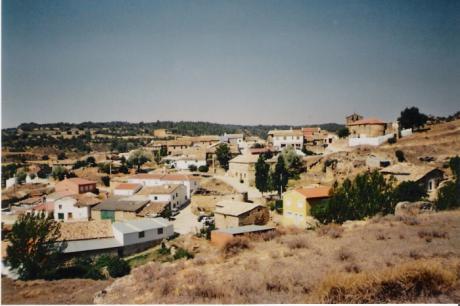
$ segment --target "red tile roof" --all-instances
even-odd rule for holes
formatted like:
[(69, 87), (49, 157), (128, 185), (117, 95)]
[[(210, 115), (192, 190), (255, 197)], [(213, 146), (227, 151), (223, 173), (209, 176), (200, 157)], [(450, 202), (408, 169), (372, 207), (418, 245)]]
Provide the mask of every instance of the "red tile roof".
[(121, 183), (114, 189), (121, 190), (135, 190), (142, 186), (141, 185), (132, 183)]
[(326, 198), (330, 196), (330, 192), (331, 188), (326, 186), (321, 186), (317, 187), (308, 187), (298, 188), (294, 190), (301, 194), (306, 198), (308, 199), (321, 198)]
[(386, 123), (380, 120), (381, 119), (373, 118), (365, 118), (351, 123), (348, 125), (382, 125)]

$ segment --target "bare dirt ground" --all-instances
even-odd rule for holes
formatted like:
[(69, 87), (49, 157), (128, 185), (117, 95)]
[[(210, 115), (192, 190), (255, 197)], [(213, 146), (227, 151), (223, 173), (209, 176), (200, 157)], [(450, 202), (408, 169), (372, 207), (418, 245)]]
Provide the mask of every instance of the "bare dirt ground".
[(93, 280), (73, 279), (53, 281), (45, 281), (41, 280), (24, 282), (25, 281), (14, 281), (6, 277), (2, 277), (1, 285), (2, 291), (1, 297), (2, 299), (1, 304), (92, 304), (95, 293), (102, 290), (113, 282), (113, 280), (97, 281)]
[(457, 303), (460, 299), (460, 210), (401, 218), (393, 216), (379, 217), (342, 226), (328, 226), (315, 231), (303, 231), (292, 229), (281, 229), (275, 234), (257, 238), (238, 239), (235, 244), (222, 250), (203, 240), (193, 239), (195, 255), (193, 260), (164, 263), (152, 262), (134, 269), (129, 276), (118, 279), (102, 293), (96, 294), (95, 303), (299, 303), (338, 302), (371, 303), (376, 302)]

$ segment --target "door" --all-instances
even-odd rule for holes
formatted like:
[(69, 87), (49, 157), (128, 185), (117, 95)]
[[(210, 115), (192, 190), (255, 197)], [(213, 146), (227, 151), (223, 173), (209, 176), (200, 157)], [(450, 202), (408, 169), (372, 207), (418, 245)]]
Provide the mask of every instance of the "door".
[(73, 216), (72, 212), (69, 212), (68, 214), (68, 218), (70, 221), (73, 217)]
[(101, 213), (101, 219), (104, 220), (111, 220), (113, 223), (115, 220), (115, 213), (114, 211), (102, 210)]

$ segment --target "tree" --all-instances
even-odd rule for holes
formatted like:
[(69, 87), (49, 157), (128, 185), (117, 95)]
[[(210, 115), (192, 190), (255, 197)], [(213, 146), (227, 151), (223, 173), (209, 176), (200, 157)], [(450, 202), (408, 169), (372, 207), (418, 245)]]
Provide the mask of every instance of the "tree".
[(54, 180), (62, 180), (65, 178), (68, 173), (67, 169), (66, 169), (61, 166), (57, 166), (53, 167), (51, 174)]
[(43, 155), (42, 158), (42, 160), (49, 160), (49, 156), (47, 155)]
[(283, 150), (281, 154), (283, 156), (285, 164), (285, 168), (286, 168), (288, 172), (290, 177), (296, 178), (301, 173), (305, 170), (304, 166), (300, 158), (297, 154), (296, 150), (291, 146), (289, 146)]
[(455, 156), (455, 157), (450, 158), (449, 162), (449, 166), (455, 179), (458, 180), (460, 176), (460, 158), (459, 156)]
[(5, 260), (7, 264), (12, 270), (16, 271), (21, 279), (26, 280), (51, 277), (59, 265), (59, 257), (66, 245), (65, 242), (59, 242), (60, 234), (60, 224), (52, 219), (45, 216), (44, 212), (37, 215), (31, 214), (21, 215), (14, 224), (11, 231), (7, 237), (10, 243), (7, 247), (7, 255)]
[(109, 187), (110, 185), (110, 177), (108, 176), (103, 176), (102, 178), (101, 176), (102, 183), (103, 181), (104, 186)]
[(51, 167), (47, 164), (44, 164), (40, 166), (40, 170), (37, 172), (37, 176), (40, 178), (44, 179), (48, 178), (48, 177), (52, 172), (52, 171)]
[(437, 200), (435, 202), (436, 209), (441, 210), (452, 209), (460, 207), (460, 157), (456, 156), (451, 158), (449, 162), (450, 167), (454, 177), (454, 181), (447, 182), (444, 186), (439, 189)]
[(258, 159), (257, 163), (255, 165), (255, 184), (257, 189), (263, 194), (263, 192), (267, 192), (269, 189), (269, 172), (270, 168), (268, 164), (265, 161), (265, 157), (261, 154)]
[(198, 171), (201, 172), (205, 173), (209, 171), (209, 169), (208, 165), (200, 165), (202, 166), (198, 167)]
[(193, 164), (189, 165), (188, 169), (192, 172), (198, 171), (197, 170), (197, 166)]
[(229, 167), (229, 161), (231, 158), (230, 150), (227, 144), (223, 143), (221, 145), (220, 143), (216, 149), (216, 156), (219, 163), (222, 168), (227, 171)]
[(77, 169), (82, 168), (87, 166), (87, 162), (85, 161), (79, 160), (75, 162), (72, 168), (73, 169)]
[(149, 152), (142, 150), (138, 149), (140, 150), (136, 150), (131, 153), (128, 159), (129, 162), (136, 166), (137, 166), (137, 170), (139, 171), (141, 166), (145, 163), (153, 160), (152, 154)]
[(416, 129), (421, 127), (425, 125), (428, 119), (428, 116), (422, 113), (420, 113), (418, 108), (416, 107), (412, 107), (410, 108), (406, 108), (402, 111), (398, 120), (401, 129), (410, 129), (408, 128)]
[(396, 187), (394, 191), (394, 195), (395, 203), (406, 201), (413, 202), (421, 200), (422, 198), (426, 197), (426, 193), (425, 188), (421, 185), (413, 181), (406, 181), (401, 183)]
[(281, 196), (281, 195), (286, 188), (288, 182), (289, 174), (287, 170), (286, 169), (284, 159), (281, 153), (278, 157), (278, 158), (277, 162), (275, 166), (275, 171), (271, 174), (272, 180), (272, 188), (277, 191), (279, 196)]
[(60, 152), (57, 156), (58, 160), (63, 160), (67, 158), (66, 154), (64, 153), (66, 152)]
[(109, 262), (108, 261), (107, 269), (109, 273), (110, 276), (114, 278), (121, 277), (125, 275), (129, 274), (131, 269), (128, 263), (124, 260), (123, 259), (116, 256), (113, 256)]
[(406, 160), (405, 157), (404, 152), (400, 150), (396, 150), (395, 153), (395, 155), (398, 161), (400, 162), (404, 162)]
[(16, 182), (17, 184), (21, 184), (25, 183), (27, 175), (27, 173), (23, 170), (21, 170), (16, 173)]
[(349, 136), (350, 134), (349, 129), (346, 127), (339, 129), (337, 132), (338, 137), (341, 138), (345, 138)]
[(360, 220), (366, 217), (373, 216), (378, 213), (388, 214), (394, 212), (395, 201), (394, 199), (393, 178), (387, 181), (379, 171), (373, 171), (357, 175), (353, 181), (347, 179), (340, 185), (336, 183), (333, 188), (331, 198), (317, 205), (311, 212), (314, 217), (323, 223), (342, 223), (348, 220)]
[(161, 146), (160, 150), (159, 153), (160, 151), (160, 156), (163, 157), (167, 156), (168, 155), (167, 148), (166, 146)]
[(88, 158), (87, 156), (86, 162), (88, 166), (92, 167), (96, 166), (96, 161), (94, 157), (93, 156), (89, 156)]

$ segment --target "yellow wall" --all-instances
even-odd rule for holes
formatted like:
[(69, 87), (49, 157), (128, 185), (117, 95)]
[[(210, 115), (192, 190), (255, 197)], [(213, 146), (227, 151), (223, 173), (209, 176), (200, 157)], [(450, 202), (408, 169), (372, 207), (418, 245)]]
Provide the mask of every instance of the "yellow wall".
[(306, 216), (310, 215), (310, 206), (305, 197), (296, 191), (292, 190), (283, 194), (283, 217), (282, 221), (283, 225), (288, 226), (293, 226), (306, 227)]

